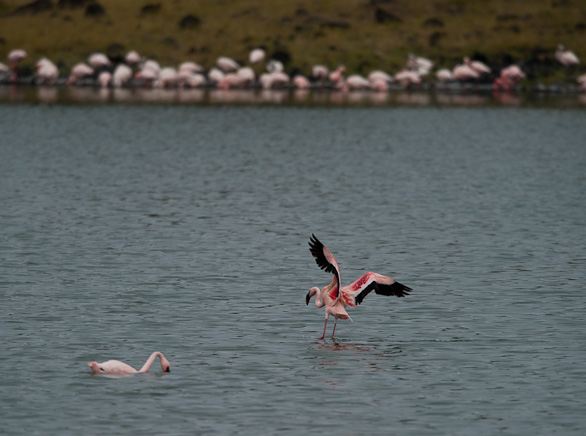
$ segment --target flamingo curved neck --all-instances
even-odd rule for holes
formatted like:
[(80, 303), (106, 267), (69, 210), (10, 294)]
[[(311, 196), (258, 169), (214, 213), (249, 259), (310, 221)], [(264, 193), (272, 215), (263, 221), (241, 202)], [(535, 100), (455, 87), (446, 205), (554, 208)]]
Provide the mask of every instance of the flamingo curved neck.
[(149, 357), (143, 366), (138, 372), (139, 373), (146, 373), (150, 368), (153, 363), (157, 357), (161, 357), (161, 353), (159, 352), (153, 352)]

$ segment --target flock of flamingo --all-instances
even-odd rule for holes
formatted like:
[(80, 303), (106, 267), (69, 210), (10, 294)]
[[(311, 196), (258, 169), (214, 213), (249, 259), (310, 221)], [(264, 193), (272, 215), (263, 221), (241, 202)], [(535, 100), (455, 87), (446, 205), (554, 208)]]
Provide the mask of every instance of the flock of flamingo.
[[(330, 316), (335, 317), (335, 322), (331, 337), (333, 340), (338, 319), (351, 319), (346, 310), (347, 307), (354, 307), (362, 302), (367, 295), (374, 290), (376, 294), (388, 296), (404, 297), (409, 294), (412, 289), (386, 276), (369, 271), (347, 286), (341, 286), (341, 273), (338, 263), (328, 248), (326, 247), (312, 234), (309, 244), (311, 253), (320, 268), (333, 275), (331, 282), (320, 290), (318, 287), (311, 287), (306, 297), (306, 304), (308, 305), (312, 297), (316, 296), (315, 305), (319, 308), (325, 307), (325, 320), (323, 334), (318, 339), (322, 341), (325, 337), (327, 322)], [(128, 374), (147, 373), (154, 361), (159, 356), (162, 372), (170, 372), (170, 363), (161, 352), (153, 352), (141, 369), (137, 370), (126, 363), (116, 360), (110, 360), (100, 363), (93, 361), (88, 363), (93, 375), (108, 374), (119, 375)]]
[[(193, 61), (182, 62), (178, 67), (162, 67), (155, 60), (143, 58), (134, 50), (127, 53), (123, 62), (116, 65), (103, 53), (94, 53), (84, 62), (73, 66), (65, 82), (68, 85), (96, 84), (101, 87), (120, 87), (139, 86), (159, 88), (188, 88), (215, 87), (219, 89), (239, 89), (257, 87), (265, 89), (283, 88), (306, 89), (322, 87), (345, 91), (358, 90), (371, 90), (379, 92), (388, 92), (390, 83), (394, 83), (406, 88), (419, 86), (424, 78), (431, 74), (434, 64), (431, 60), (410, 54), (403, 70), (393, 75), (381, 70), (371, 71), (367, 77), (355, 74), (346, 77), (346, 68), (342, 64), (332, 71), (322, 65), (313, 66), (311, 75), (307, 76), (296, 70), (290, 74), (285, 73), (283, 64), (274, 58), (266, 60), (266, 52), (258, 47), (250, 52), (247, 65), (242, 65), (233, 59), (223, 56), (218, 58), (214, 66), (208, 69)], [(435, 80), (440, 86), (449, 82), (464, 82), (477, 81), (483, 77), (492, 77), (493, 72), (486, 64), (465, 57), (462, 63), (451, 69), (443, 68), (435, 71)], [(35, 83), (46, 86), (54, 86), (63, 78), (56, 64), (44, 56), (35, 63)], [(512, 64), (494, 75), (492, 90), (497, 91), (509, 91), (526, 76), (518, 65)], [(26, 50), (16, 49), (7, 54), (8, 65), (0, 64), (0, 76), (9, 75), (9, 83), (19, 83), (19, 65), (27, 56)], [(565, 67), (572, 67), (580, 63), (577, 56), (560, 44), (554, 54), (555, 59)], [(586, 90), (586, 73), (576, 78), (581, 90)], [(257, 75), (253, 67), (264, 62), (266, 71)]]

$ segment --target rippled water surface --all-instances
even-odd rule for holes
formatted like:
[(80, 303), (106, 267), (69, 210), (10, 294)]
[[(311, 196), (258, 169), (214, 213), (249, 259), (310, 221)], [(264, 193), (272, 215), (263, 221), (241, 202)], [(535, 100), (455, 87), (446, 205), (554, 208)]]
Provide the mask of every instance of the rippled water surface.
[[(357, 435), (584, 434), (586, 360), (584, 280), (586, 276), (586, 120), (584, 110), (489, 108), (343, 108), (223, 106), (43, 106), (0, 104), (0, 385), (2, 434), (45, 434), (340, 434)], [(331, 277), (316, 266), (306, 245), (312, 231), (335, 253), (345, 284), (369, 270), (388, 275), (413, 288), (411, 296), (401, 299), (370, 294), (351, 314), (354, 322), (339, 321), (334, 340), (316, 341), (323, 328), (323, 310), (304, 303), (309, 286), (326, 286)], [(156, 363), (149, 374), (114, 378), (90, 376), (87, 361), (117, 359), (138, 367), (157, 349), (171, 361), (171, 373), (163, 375)]]

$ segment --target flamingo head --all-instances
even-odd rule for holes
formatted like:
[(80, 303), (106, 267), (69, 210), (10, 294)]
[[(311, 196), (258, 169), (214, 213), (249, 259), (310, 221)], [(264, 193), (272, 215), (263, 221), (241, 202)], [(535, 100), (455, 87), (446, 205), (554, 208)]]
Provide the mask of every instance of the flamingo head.
[(170, 364), (168, 360), (162, 355), (160, 355), (161, 367), (163, 372), (170, 372)]
[(92, 370), (94, 374), (100, 374), (105, 372), (106, 371), (102, 368), (100, 366), (97, 362), (88, 362), (88, 365)]
[(306, 304), (308, 305), (312, 297), (320, 292), (319, 288), (315, 287), (311, 287), (306, 297)]

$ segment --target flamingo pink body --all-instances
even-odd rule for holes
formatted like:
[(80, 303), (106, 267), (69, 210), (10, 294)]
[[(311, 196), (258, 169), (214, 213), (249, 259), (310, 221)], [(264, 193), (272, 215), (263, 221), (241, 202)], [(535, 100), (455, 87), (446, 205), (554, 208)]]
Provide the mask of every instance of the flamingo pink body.
[(327, 272), (331, 272), (334, 276), (331, 283), (323, 288), (312, 287), (306, 296), (306, 304), (308, 304), (312, 297), (316, 296), (316, 307), (325, 307), (325, 321), (323, 334), (319, 339), (324, 339), (328, 320), (331, 315), (336, 319), (332, 335), (333, 339), (338, 319), (351, 319), (347, 312), (345, 307), (354, 307), (361, 302), (373, 289), (376, 294), (400, 297), (407, 296), (412, 289), (388, 277), (372, 272), (368, 272), (347, 286), (340, 287), (340, 272), (338, 264), (329, 250), (312, 234), (310, 241), (310, 251), (319, 267)]
[(168, 361), (161, 352), (153, 352), (139, 371), (131, 366), (123, 362), (115, 360), (109, 360), (101, 363), (95, 362), (87, 362), (94, 374), (127, 374), (146, 373), (158, 356), (160, 359), (161, 367), (163, 372), (170, 372), (170, 365)]

